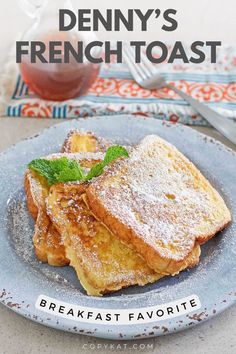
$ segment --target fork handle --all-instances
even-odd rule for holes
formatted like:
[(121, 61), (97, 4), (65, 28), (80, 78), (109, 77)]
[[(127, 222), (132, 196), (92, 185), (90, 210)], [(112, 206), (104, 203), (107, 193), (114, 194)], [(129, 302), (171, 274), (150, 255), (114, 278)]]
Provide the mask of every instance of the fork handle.
[(216, 129), (222, 133), (225, 137), (235, 144), (236, 144), (236, 124), (232, 121), (216, 112), (204, 104), (193, 98), (182, 91), (171, 85), (167, 84), (164, 86), (172, 90), (185, 100), (203, 117)]

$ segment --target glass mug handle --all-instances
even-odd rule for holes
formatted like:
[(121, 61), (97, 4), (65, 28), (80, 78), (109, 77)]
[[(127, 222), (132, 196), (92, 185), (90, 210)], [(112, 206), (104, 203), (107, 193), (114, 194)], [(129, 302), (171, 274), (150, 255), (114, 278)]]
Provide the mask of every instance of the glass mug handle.
[(45, 1), (46, 0), (20, 0), (20, 6), (22, 9), (29, 17), (34, 18), (38, 15), (37, 14), (38, 10), (39, 10)]

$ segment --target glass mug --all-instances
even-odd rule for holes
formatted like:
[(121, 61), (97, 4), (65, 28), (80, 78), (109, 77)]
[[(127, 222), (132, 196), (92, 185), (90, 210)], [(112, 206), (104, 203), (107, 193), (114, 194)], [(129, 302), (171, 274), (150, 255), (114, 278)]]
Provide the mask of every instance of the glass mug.
[[(30, 62), (30, 53), (27, 55), (23, 55), (21, 64), (19, 64), (20, 71), (25, 82), (32, 91), (44, 99), (56, 101), (62, 101), (84, 95), (95, 81), (99, 73), (100, 65), (91, 63), (84, 57), (84, 63), (79, 63), (72, 57), (68, 63), (42, 63), (37, 59), (35, 64)], [(70, 41), (76, 51), (78, 41), (82, 41), (85, 46), (92, 41), (98, 40), (96, 36), (93, 32), (87, 32), (83, 33), (79, 32), (75, 29), (67, 32), (59, 32), (59, 9), (72, 9), (72, 5), (70, 0), (20, 0), (21, 6), (25, 13), (31, 17), (34, 21), (32, 25), (24, 34), (21, 41), (41, 41), (45, 43), (46, 47), (45, 57), (49, 57), (48, 45), (49, 41)], [(94, 56), (99, 56), (101, 52), (96, 52)]]

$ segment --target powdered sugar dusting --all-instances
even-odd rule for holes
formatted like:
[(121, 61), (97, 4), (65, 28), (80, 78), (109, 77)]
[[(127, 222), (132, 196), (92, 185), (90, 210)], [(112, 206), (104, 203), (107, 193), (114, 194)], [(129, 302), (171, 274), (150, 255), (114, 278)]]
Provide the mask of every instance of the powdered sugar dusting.
[[(215, 281), (220, 277), (223, 291), (227, 290), (226, 281), (229, 284), (235, 273), (235, 263), (232, 256), (235, 251), (235, 222), (224, 232), (203, 246), (201, 261), (198, 267), (182, 273), (174, 277), (167, 277), (154, 284), (144, 287), (130, 287), (112, 295), (101, 298), (96, 302), (85, 296), (81, 296), (84, 302), (94, 301), (96, 307), (103, 303), (110, 304), (116, 308), (121, 307), (137, 307), (167, 302), (193, 292), (203, 296), (204, 300), (211, 298), (210, 294), (214, 295), (220, 291), (219, 282)], [(156, 120), (150, 123), (150, 120), (145, 121), (142, 127), (142, 134), (139, 127), (130, 131), (133, 126), (134, 118), (126, 121), (124, 126), (123, 116), (118, 118), (120, 122), (116, 131), (117, 137), (116, 141), (123, 145), (126, 137), (125, 144), (137, 142), (140, 137), (151, 131), (159, 132), (171, 141), (181, 141), (178, 146), (184, 147), (189, 144), (189, 156), (193, 157), (196, 162), (212, 180), (215, 175), (214, 184), (227, 199), (227, 203), (231, 206), (231, 210), (235, 213), (235, 207), (233, 199), (233, 192), (232, 181), (223, 174), (219, 168), (214, 168), (212, 163), (208, 164), (206, 160), (216, 161), (223, 165), (223, 152), (217, 160), (218, 146), (211, 147), (212, 144), (206, 144), (188, 128), (175, 125), (171, 128), (166, 128)], [(48, 276), (42, 277), (41, 288), (49, 292), (49, 288), (53, 289), (55, 297), (64, 298), (64, 294), (69, 294), (71, 303), (75, 303), (83, 292), (79, 291), (77, 277), (74, 277), (74, 291), (70, 282), (73, 271), (70, 267), (64, 267), (64, 274), (69, 283), (64, 287), (56, 281), (47, 281), (54, 278)], [(64, 124), (54, 127), (41, 143), (40, 150), (36, 149), (33, 139), (31, 144), (34, 157), (45, 155), (60, 148), (65, 130)], [(29, 267), (25, 266), (22, 253), (16, 252), (22, 260), (21, 270), (25, 278), (25, 284), (29, 284), (26, 279), (37, 267), (39, 272), (45, 273), (41, 268), (46, 268), (52, 271), (56, 269), (42, 264), (36, 260), (32, 267), (29, 259)], [(32, 247), (33, 224), (29, 226), (29, 217), (22, 221), (22, 228), (16, 228), (21, 233), (17, 236), (23, 240), (25, 236), (29, 241), (25, 243), (25, 248)], [(101, 136), (104, 128), (111, 126), (105, 135), (114, 137), (114, 125), (109, 121), (95, 121), (91, 120), (84, 121), (82, 125), (89, 121), (89, 128), (94, 128)], [(18, 156), (14, 163), (16, 165), (15, 174), (19, 177), (20, 170), (16, 162), (20, 160), (21, 165), (26, 165), (29, 160), (29, 145), (17, 148)], [(17, 204), (24, 203), (18, 200), (18, 192), (12, 195), (8, 204), (12, 205), (12, 201), (17, 199)], [(14, 242), (16, 233), (9, 224), (9, 237)], [(224, 157), (228, 165), (235, 162), (225, 152)], [(5, 171), (2, 175), (2, 181), (6, 184)], [(14, 213), (21, 216), (16, 205)], [(24, 204), (24, 215), (29, 216)], [(57, 139), (56, 143), (54, 138), (60, 135), (62, 140)], [(199, 150), (199, 154), (194, 153), (196, 146)], [(31, 229), (29, 235), (26, 237), (28, 227)], [(153, 124), (152, 130), (145, 129)], [(226, 169), (227, 173), (231, 173), (232, 169)], [(209, 296), (206, 296), (206, 288), (208, 291)], [(136, 118), (138, 124), (141, 120)], [(76, 121), (73, 126), (78, 126)], [(65, 123), (71, 126), (71, 122)], [(12, 191), (12, 183), (9, 190)], [(11, 207), (9, 213), (13, 213)], [(7, 193), (11, 195), (8, 188)], [(229, 276), (224, 277), (225, 273)]]
[(55, 153), (45, 157), (45, 159), (51, 160), (58, 159), (64, 157), (65, 157), (71, 160), (75, 160), (78, 162), (80, 162), (82, 160), (102, 160), (104, 157), (104, 153), (100, 152), (95, 153), (91, 152), (81, 152), (79, 153)]
[(230, 218), (229, 213), (222, 199), (198, 171), (175, 147), (156, 136), (147, 136), (130, 154), (130, 159), (121, 160), (108, 169), (106, 174), (93, 183), (92, 188), (104, 207), (113, 216), (129, 227), (161, 256), (177, 260), (183, 260), (194, 246), (196, 237), (211, 236), (229, 222)]

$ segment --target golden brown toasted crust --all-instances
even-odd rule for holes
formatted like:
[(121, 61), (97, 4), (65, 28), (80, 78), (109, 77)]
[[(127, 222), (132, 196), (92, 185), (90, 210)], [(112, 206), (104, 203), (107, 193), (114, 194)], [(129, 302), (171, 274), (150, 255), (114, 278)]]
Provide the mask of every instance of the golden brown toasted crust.
[(192, 266), (198, 263), (200, 251), (199, 243), (204, 243), (225, 227), (231, 220), (230, 213), (223, 200), (217, 192), (190, 161), (171, 145), (163, 140), (155, 136), (148, 136), (131, 153), (129, 159), (117, 161), (101, 176), (92, 182), (86, 191), (88, 204), (95, 215), (118, 237), (126, 243), (130, 245), (145, 258), (149, 266), (157, 272), (174, 275), (187, 267)]
[(90, 132), (82, 132), (78, 130), (71, 130), (68, 135), (62, 147), (61, 152), (64, 153), (90, 152), (105, 152), (110, 145), (111, 145), (111, 141), (96, 136), (94, 133)]
[[(30, 213), (36, 222), (33, 240), (36, 256), (40, 261), (49, 263), (50, 265), (57, 266), (69, 265), (69, 260), (66, 258), (65, 251), (61, 236), (51, 222), (46, 213), (45, 206), (45, 199), (48, 194), (48, 187), (45, 180), (29, 170), (27, 170), (24, 179), (24, 184), (26, 195), (27, 206)], [(84, 167), (88, 167), (92, 160), (93, 155), (86, 155), (87, 159), (83, 154), (85, 152), (94, 152), (102, 150), (110, 143), (106, 141), (96, 138), (94, 134), (90, 133), (82, 133), (78, 131), (71, 131), (63, 145), (64, 154), (54, 154), (46, 158), (54, 159), (62, 157), (62, 156), (71, 157), (79, 160), (83, 158)], [(82, 153), (82, 155), (78, 157), (78, 153)], [(98, 155), (95, 161), (96, 163), (98, 160)], [(70, 155), (70, 153), (74, 153), (74, 155)]]
[(31, 215), (35, 221), (36, 221), (38, 213), (38, 209), (37, 202), (34, 198), (31, 189), (30, 180), (29, 171), (27, 171), (24, 176), (24, 187), (26, 194), (26, 201), (28, 209)]
[(153, 269), (156, 264), (158, 268), (158, 272), (164, 275), (174, 275), (187, 268), (192, 268), (198, 264), (201, 252), (200, 247), (198, 242), (194, 245), (192, 250), (185, 258), (185, 259), (178, 262), (162, 257), (157, 255), (152, 248), (151, 248), (141, 239), (137, 237), (133, 231), (129, 226), (124, 224), (105, 210), (103, 205), (99, 203), (99, 201), (90, 194), (91, 189), (88, 189), (86, 193), (89, 206), (93, 212), (99, 219), (110, 230), (128, 245), (132, 245), (135, 250), (146, 259), (149, 266)]
[[(53, 266), (61, 266), (68, 265), (69, 261), (66, 256), (65, 250), (62, 238), (61, 236), (51, 222), (51, 221), (47, 214), (45, 200), (49, 192), (49, 187), (45, 179), (39, 176), (31, 170), (27, 170), (25, 174), (25, 182), (24, 182), (26, 194), (27, 205), (31, 214), (34, 218), (36, 220), (33, 240), (36, 256), (40, 261), (45, 262)], [(82, 167), (87, 168), (102, 160), (103, 154), (97, 153), (87, 153), (69, 154), (65, 153), (63, 154), (54, 154), (45, 158), (50, 159), (55, 159), (66, 156), (79, 161)]]
[(66, 258), (64, 246), (62, 243), (60, 235), (52, 224), (46, 212), (46, 208), (45, 199), (48, 194), (49, 189), (44, 179), (38, 176), (28, 169), (25, 174), (24, 182), (26, 194), (26, 199), (28, 208), (32, 216), (36, 220), (34, 233), (33, 237), (33, 241), (36, 257), (42, 262), (46, 262), (53, 266), (63, 266), (69, 264), (69, 260)]
[(64, 237), (64, 242), (67, 256), (70, 260), (70, 265), (74, 267), (77, 273), (81, 283), (89, 295), (99, 296), (106, 293), (118, 290), (125, 287), (137, 284), (144, 285), (150, 282), (153, 282), (163, 277), (149, 268), (144, 260), (134, 251), (125, 245), (96, 219), (86, 205), (84, 201), (84, 195), (87, 185), (85, 184), (70, 184), (59, 184), (52, 186), (47, 200), (48, 212), (53, 223)]

